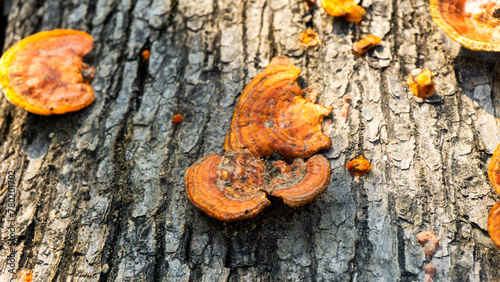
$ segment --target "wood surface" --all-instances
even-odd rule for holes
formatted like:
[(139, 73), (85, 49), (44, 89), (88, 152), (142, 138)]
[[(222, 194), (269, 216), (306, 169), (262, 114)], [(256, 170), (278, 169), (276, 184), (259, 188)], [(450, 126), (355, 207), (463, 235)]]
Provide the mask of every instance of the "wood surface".
[[(9, 170), (15, 174), (15, 192), (1, 195), (0, 281), (15, 281), (12, 272), (33, 268), (35, 281), (423, 281), (425, 264), (431, 261), (436, 267), (435, 281), (493, 281), (500, 278), (500, 252), (487, 233), (487, 212), (499, 198), (487, 179), (487, 164), (500, 139), (498, 125), (500, 93), (500, 54), (466, 50), (445, 35), (432, 21), (427, 0), (361, 0), (368, 14), (358, 27), (328, 15), (320, 8), (307, 11), (304, 0), (67, 0), (12, 0), (10, 6), (4, 51), (22, 38), (39, 31), (65, 27), (89, 32), (95, 39), (94, 49), (84, 60), (97, 70), (92, 83), (97, 97), (89, 107), (76, 113), (48, 117), (33, 115), (11, 105), (2, 95), (0, 102), (0, 186), (8, 185)], [(300, 84), (320, 90), (319, 103), (334, 107), (332, 128), (327, 132), (334, 145), (323, 153), (332, 163), (332, 177), (328, 189), (313, 202), (298, 208), (287, 207), (277, 199), (254, 219), (228, 223), (219, 222), (196, 209), (187, 199), (183, 184), (183, 172), (200, 157), (221, 152), (236, 102), (244, 86), (277, 55), (287, 55), (302, 71)], [(427, 68), (435, 73), (437, 95), (424, 101), (412, 95), (406, 84), (407, 75), (414, 68)], [(368, 33), (382, 37), (380, 46), (360, 57), (352, 55), (352, 42)], [(417, 233), (434, 230), (441, 243), (432, 261), (428, 259), (416, 239)], [(346, 169), (346, 163), (361, 154), (375, 165), (370, 173), (356, 179)], [(307, 27), (318, 31), (322, 44), (308, 52), (299, 47), (298, 38)], [(339, 115), (346, 94), (353, 98), (347, 121)], [(185, 118), (180, 125), (173, 124), (170, 119), (179, 112)], [(9, 213), (8, 198), (15, 196), (15, 213)], [(140, 58), (142, 50), (151, 50), (149, 62)], [(8, 227), (14, 226), (13, 242)]]

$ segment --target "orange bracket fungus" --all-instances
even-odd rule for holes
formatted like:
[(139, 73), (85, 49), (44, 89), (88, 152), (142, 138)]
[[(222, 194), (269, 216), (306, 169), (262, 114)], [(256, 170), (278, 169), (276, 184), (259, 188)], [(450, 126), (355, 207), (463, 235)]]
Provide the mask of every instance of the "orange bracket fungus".
[(88, 65), (82, 62), (82, 58), (93, 49), (93, 37), (84, 32), (75, 30), (56, 29), (56, 30), (40, 32), (23, 39), (4, 53), (0, 60), (0, 83), (7, 98), (10, 102), (33, 113), (43, 115), (62, 114), (79, 110), (89, 105), (94, 99), (94, 90), (89, 84), (94, 74), (94, 69)]
[(500, 51), (500, 6), (497, 1), (493, 0), (430, 0), (430, 5), (431, 13), (435, 23), (450, 37), (468, 49), (482, 51)]
[(312, 48), (318, 45), (320, 42), (318, 34), (312, 29), (306, 29), (301, 35), (299, 39), (299, 45), (303, 48), (305, 49)]
[(319, 150), (329, 148), (332, 141), (322, 132), (321, 125), (323, 118), (331, 113), (332, 108), (312, 103), (303, 97), (304, 91), (295, 82), (301, 70), (297, 68), (285, 57), (275, 57), (263, 72), (257, 75), (244, 89), (236, 106), (231, 125), (225, 140), (224, 147), (225, 151), (240, 151), (247, 148), (255, 157), (269, 156), (276, 152), (288, 159), (309, 157)]
[[(231, 125), (226, 137), (223, 156), (212, 154), (199, 159), (185, 172), (184, 182), (188, 197), (195, 206), (214, 218), (225, 221), (231, 221), (253, 217), (271, 202), (265, 197), (269, 195), (281, 198), (285, 204), (294, 207), (308, 203), (323, 192), (329, 184), (331, 171), (330, 164), (325, 157), (318, 155), (313, 156), (317, 151), (331, 146), (331, 140), (320, 131), (323, 118), (331, 113), (332, 109), (314, 103), (317, 91), (310, 89), (301, 89), (295, 82), (300, 72), (286, 57), (277, 57), (245, 87), (236, 106)], [(268, 166), (258, 158), (271, 155), (277, 151), (289, 161), (294, 161), (290, 164), (284, 161), (276, 161)], [(306, 162), (302, 158), (309, 158)]]
[(410, 74), (407, 82), (410, 89), (414, 95), (420, 98), (425, 99), (431, 97), (435, 94), (434, 78), (434, 74), (430, 70), (426, 69), (425, 70), (419, 69), (413, 69)]
[(423, 231), (417, 234), (417, 242), (423, 246), (424, 246), (424, 251), (430, 259), (431, 258), (432, 258), (436, 251), (439, 247), (439, 239), (433, 231)]
[(347, 163), (347, 167), (348, 171), (356, 175), (363, 175), (369, 172), (373, 167), (368, 160), (364, 159), (362, 155), (360, 155), (358, 159), (356, 159), (352, 160)]
[(500, 195), (500, 143), (495, 150), (491, 159), (488, 166), (488, 176), (491, 183), (494, 188), (499, 195)]
[(378, 37), (374, 35), (369, 34), (364, 38), (358, 41), (353, 44), (352, 50), (355, 55), (360, 56), (362, 55), (374, 47), (381, 42), (381, 38)]
[(305, 162), (301, 158), (297, 159), (290, 165), (283, 161), (276, 161), (273, 165), (280, 170), (280, 175), (271, 180), (269, 185), (265, 189), (270, 195), (282, 198), (285, 204), (294, 207), (308, 203), (322, 193), (328, 187), (331, 170), (329, 161), (323, 155), (314, 155)]
[(336, 17), (343, 17), (345, 21), (356, 23), (354, 24), (359, 24), (364, 17), (366, 12), (362, 7), (357, 5), (353, 0), (323, 0), (321, 1), (323, 9), (331, 16)]
[(491, 238), (497, 245), (500, 249), (500, 202), (497, 202), (491, 209), (489, 214), (488, 221), (488, 231)]
[(196, 206), (214, 218), (225, 221), (229, 221), (253, 217), (265, 207), (271, 204), (262, 190), (264, 183), (265, 164), (260, 160), (249, 153), (228, 153), (221, 157), (215, 153), (204, 157), (195, 162), (186, 172), (184, 177), (186, 191), (189, 198)]

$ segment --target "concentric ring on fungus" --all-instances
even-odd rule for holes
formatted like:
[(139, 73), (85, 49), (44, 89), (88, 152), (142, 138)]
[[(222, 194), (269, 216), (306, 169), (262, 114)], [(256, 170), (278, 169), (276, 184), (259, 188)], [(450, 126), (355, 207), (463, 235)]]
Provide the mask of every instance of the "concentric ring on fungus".
[(450, 37), (468, 49), (482, 51), (491, 51), (500, 52), (500, 4), (493, 0), (430, 0), (430, 10), (435, 23)]
[(82, 58), (93, 49), (93, 37), (84, 32), (75, 30), (56, 29), (56, 30), (40, 32), (23, 39), (5, 52), (0, 60), (0, 83), (8, 100), (13, 104), (23, 108), (33, 113), (43, 115), (62, 114), (79, 110), (91, 104), (94, 99), (94, 90), (89, 84), (94, 72), (93, 68), (82, 62)]
[(331, 147), (331, 140), (322, 132), (321, 125), (323, 118), (331, 113), (333, 107), (326, 107), (310, 102), (303, 97), (304, 91), (295, 82), (301, 71), (297, 68), (285, 57), (275, 57), (262, 73), (258, 74), (246, 87), (243, 91), (236, 107), (229, 132), (226, 137), (224, 147), (225, 151), (239, 151), (247, 148), (255, 157), (268, 156), (276, 152), (288, 159), (309, 157), (319, 150)]

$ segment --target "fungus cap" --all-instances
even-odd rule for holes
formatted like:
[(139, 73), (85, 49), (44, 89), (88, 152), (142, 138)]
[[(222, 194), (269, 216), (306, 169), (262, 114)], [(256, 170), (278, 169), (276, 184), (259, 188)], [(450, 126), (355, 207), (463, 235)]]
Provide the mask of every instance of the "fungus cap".
[(325, 107), (321, 105), (315, 104), (303, 97), (305, 93), (295, 82), (300, 72), (286, 57), (275, 57), (262, 72), (253, 78), (243, 91), (237, 104), (230, 127), (224, 145), (224, 150), (236, 152), (247, 149), (256, 157), (268, 156), (276, 152), (288, 159), (309, 157), (319, 150), (331, 147), (331, 140), (322, 131), (321, 125), (323, 118), (331, 113), (333, 107)]
[(430, 5), (431, 13), (435, 23), (450, 37), (468, 49), (482, 51), (491, 51), (500, 52), (500, 3), (497, 3), (493, 0), (430, 0)]
[(311, 201), (326, 190), (330, 181), (331, 167), (329, 162), (323, 155), (314, 155), (305, 162), (303, 159), (297, 159), (290, 165), (283, 161), (276, 161), (273, 165), (280, 170), (279, 175), (272, 179), (269, 184), (265, 189), (269, 194), (283, 199), (284, 203), (290, 206), (295, 207), (303, 205)]
[(497, 245), (500, 249), (500, 202), (497, 202), (491, 209), (489, 214), (488, 221), (488, 232), (491, 238)]
[(246, 152), (242, 153), (236, 153), (226, 152), (223, 157), (216, 154), (211, 154), (196, 161), (186, 172), (184, 176), (184, 182), (187, 194), (192, 203), (197, 207), (212, 217), (224, 221), (231, 221), (255, 217), (262, 209), (270, 204), (266, 197), (265, 192), (261, 191), (264, 184), (264, 180), (265, 164), (257, 158)]
[(94, 99), (94, 90), (89, 84), (94, 72), (93, 68), (82, 62), (82, 58), (93, 49), (93, 37), (83, 31), (56, 29), (51, 31), (43, 31), (23, 39), (5, 52), (0, 60), (0, 83), (8, 100), (15, 105), (23, 108), (33, 113), (42, 115), (61, 114), (79, 110), (89, 105)]

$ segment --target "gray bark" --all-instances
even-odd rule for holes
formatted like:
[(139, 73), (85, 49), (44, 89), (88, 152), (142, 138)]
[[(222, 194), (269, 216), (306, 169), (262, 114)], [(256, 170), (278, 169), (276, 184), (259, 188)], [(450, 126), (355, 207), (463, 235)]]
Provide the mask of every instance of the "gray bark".
[[(36, 116), (11, 105), (4, 97), (0, 98), (0, 185), (7, 185), (8, 170), (15, 172), (15, 214), (10, 218), (7, 193), (2, 196), (1, 216), (0, 281), (15, 279), (9, 270), (33, 269), (36, 281), (423, 281), (425, 264), (431, 260), (437, 270), (434, 281), (490, 281), (500, 276), (500, 254), (486, 230), (489, 209), (499, 198), (487, 181), (487, 163), (500, 138), (498, 127), (500, 80), (499, 54), (469, 51), (448, 38), (432, 21), (427, 0), (362, 0), (368, 16), (359, 24), (359, 34), (374, 34), (384, 39), (378, 48), (358, 58), (350, 50), (356, 34), (354, 25), (328, 16), (322, 9), (307, 11), (303, 0), (72, 0), (14, 0), (11, 5), (4, 50), (31, 33), (58, 28), (70, 28), (88, 31), (95, 39), (95, 48), (84, 60), (97, 70), (92, 84), (96, 93), (95, 103), (80, 112), (52, 117)], [(290, 208), (277, 201), (254, 219), (230, 223), (218, 222), (198, 210), (188, 201), (183, 188), (183, 172), (197, 159), (212, 152), (220, 153), (237, 98), (246, 84), (277, 55), (287, 55), (302, 71), (303, 83), (320, 90), (319, 103), (334, 106), (333, 128), (327, 132), (334, 145), (324, 153), (332, 163), (332, 179), (326, 192), (304, 207)], [(407, 74), (416, 67), (428, 68), (436, 74), (437, 96), (425, 101), (413, 96), (406, 85)], [(416, 234), (427, 229), (437, 233), (441, 246), (432, 260), (426, 258), (422, 247), (416, 242)], [(347, 161), (362, 154), (375, 165), (371, 173), (356, 180), (345, 168)], [(322, 44), (312, 51), (299, 49), (298, 37), (309, 26), (319, 32)], [(339, 115), (344, 95), (349, 94), (354, 100), (346, 123)], [(179, 125), (171, 124), (171, 117), (180, 112), (186, 119)], [(142, 60), (139, 53), (146, 48), (152, 52), (149, 62)], [(14, 219), (15, 241), (10, 242), (9, 220)], [(14, 247), (14, 268), (8, 262)]]

